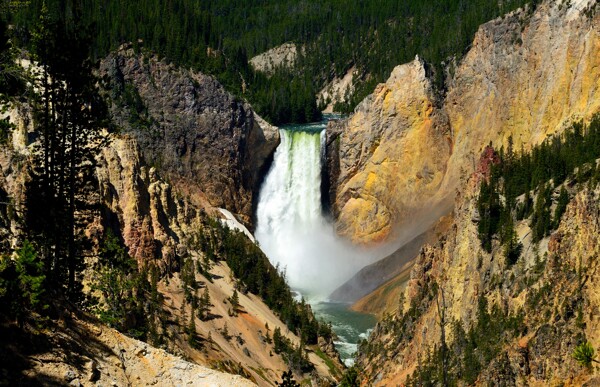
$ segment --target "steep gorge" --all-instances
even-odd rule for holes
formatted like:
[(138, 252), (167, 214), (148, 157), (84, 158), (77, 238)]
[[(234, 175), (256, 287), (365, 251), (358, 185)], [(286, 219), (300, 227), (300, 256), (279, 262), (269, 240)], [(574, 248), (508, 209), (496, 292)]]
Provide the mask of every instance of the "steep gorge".
[[(367, 385), (402, 385), (418, 372), (440, 382), (443, 354), (441, 338), (445, 336), (448, 369), (474, 385), (597, 385), (597, 372), (579, 365), (571, 356), (576, 345), (587, 340), (597, 349), (598, 308), (597, 303), (598, 212), (599, 194), (597, 182), (581, 185), (572, 180), (565, 185), (573, 198), (556, 232), (534, 244), (528, 218), (516, 224), (517, 238), (523, 245), (523, 253), (516, 265), (507, 264), (503, 247), (495, 241), (491, 254), (482, 249), (477, 228), (480, 217), (477, 207), (480, 181), (486, 176), (481, 157), (486, 145), (523, 152), (578, 120), (587, 121), (600, 110), (600, 7), (597, 1), (545, 2), (482, 25), (467, 55), (459, 62), (448, 65), (446, 93), (441, 97), (432, 93), (426, 66), (419, 60), (397, 67), (386, 84), (379, 85), (348, 120), (330, 125), (328, 142), (330, 177), (334, 190), (330, 191), (338, 232), (359, 244), (372, 245), (393, 241), (401, 245), (408, 235), (417, 236), (439, 218), (439, 212), (451, 213), (448, 229), (422, 245), (408, 276), (404, 271), (355, 305), (360, 309), (381, 314), (381, 320), (368, 340), (360, 346), (357, 362)], [(464, 352), (487, 337), (496, 342), (473, 351)], [(444, 336), (441, 327), (441, 312), (445, 317)], [(551, 191), (556, 201), (560, 186)], [(357, 276), (352, 281), (366, 280)]]
[[(436, 242), (424, 246), (417, 257), (405, 290), (401, 292), (397, 309), (388, 313), (377, 326), (368, 341), (361, 346), (358, 363), (364, 368), (364, 378), (375, 385), (402, 384), (420, 365), (441, 364), (429, 356), (441, 345), (441, 309), (445, 316), (445, 337), (452, 359), (447, 362), (453, 371), (477, 367), (473, 359), (465, 357), (465, 348), (472, 339), (481, 344), (480, 334), (497, 341), (474, 381), (478, 385), (505, 383), (509, 385), (554, 385), (559, 382), (568, 385), (594, 385), (599, 381), (593, 371), (579, 365), (571, 356), (575, 347), (582, 340), (589, 340), (595, 348), (598, 344), (598, 239), (600, 193), (598, 183), (581, 185), (567, 183), (573, 197), (557, 230), (536, 244), (532, 242), (528, 218), (516, 224), (517, 237), (523, 244), (523, 255), (514, 266), (507, 263), (502, 246), (495, 242), (491, 254), (483, 250), (477, 234), (477, 197), (482, 173), (475, 173), (469, 178), (467, 186), (457, 197), (452, 228)], [(482, 332), (476, 331), (484, 319), (491, 317), (494, 324)], [(478, 357), (486, 350), (484, 344), (473, 353)], [(471, 329), (474, 335), (466, 334)]]
[[(482, 250), (477, 237), (475, 201), (479, 175), (473, 174), (480, 152), (490, 142), (507, 147), (509, 136), (515, 149), (526, 149), (578, 119), (587, 119), (600, 109), (600, 42), (598, 2), (586, 0), (560, 3), (543, 2), (534, 10), (519, 11), (483, 25), (462, 62), (448, 66), (447, 89), (443, 96), (434, 89), (427, 65), (421, 59), (396, 67), (386, 83), (378, 86), (349, 119), (332, 124), (327, 133), (329, 179), (322, 188), (329, 191), (338, 233), (359, 245), (391, 244), (396, 246), (428, 233), (429, 244), (419, 251), (407, 286), (402, 304), (383, 303), (388, 313), (362, 348), (358, 361), (366, 381), (381, 384), (402, 383), (421, 361), (417, 354), (426, 354), (440, 341), (435, 289), (445, 291), (448, 318), (469, 327), (477, 322), (477, 302), (483, 298), (511, 316), (524, 309), (526, 332), (509, 342), (478, 379), (482, 384), (506, 381), (542, 384), (563, 381), (576, 385), (593, 379), (569, 357), (575, 343), (585, 336), (597, 347), (597, 312), (598, 187), (570, 189), (575, 198), (557, 232), (535, 248), (529, 241), (527, 223), (519, 224), (519, 236), (527, 249), (522, 262), (508, 271), (498, 246), (491, 255)], [(194, 310), (186, 306), (180, 271), (185, 257), (197, 262), (205, 256), (195, 247), (197, 232), (205, 230), (205, 217), (221, 217), (218, 207), (226, 207), (250, 226), (257, 187), (268, 161), (279, 141), (278, 131), (262, 122), (247, 104), (229, 95), (213, 78), (176, 67), (148, 54), (139, 55), (126, 45), (101, 63), (114, 121), (121, 131), (99, 157), (97, 173), (99, 189), (92, 198), (103, 208), (86, 232), (98, 241), (105, 228), (116, 229), (131, 254), (140, 264), (153, 263), (167, 277), (158, 284), (165, 298), (170, 351), (198, 362), (245, 375), (264, 386), (279, 377), (287, 365), (282, 356), (271, 356), (266, 326), (280, 328), (295, 346), (303, 341), (254, 295), (240, 295), (241, 316), (231, 315), (230, 296), (239, 285), (224, 262), (213, 267), (214, 283), (207, 275), (194, 272), (193, 278), (211, 291), (216, 319), (198, 323), (197, 333), (210, 344), (198, 351), (186, 344), (183, 322)], [(27, 139), (31, 133), (26, 112), (12, 114), (17, 126), (10, 146), (1, 149), (0, 201), (12, 202), (0, 212), (0, 234), (13, 246), (19, 235), (18, 217), (8, 209), (21, 211), (26, 164), (31, 151)], [(322, 353), (336, 357), (330, 342), (321, 342), (307, 355), (316, 367), (313, 381), (331, 381), (339, 371), (338, 364), (330, 368)], [(433, 238), (431, 225), (453, 208), (450, 226)], [(127, 359), (138, 357), (139, 346), (128, 343)], [(580, 317), (574, 314), (579, 304), (592, 312)], [(196, 371), (191, 365), (180, 363), (188, 370)]]
[[(184, 295), (183, 265), (189, 257), (199, 266), (206, 256), (199, 246), (198, 235), (215, 233), (207, 224), (207, 218), (222, 218), (221, 212), (204, 201), (199, 203), (193, 194), (174, 187), (161, 178), (159, 169), (147, 166), (143, 160), (135, 139), (128, 136), (113, 139), (111, 145), (104, 150), (98, 170), (98, 174), (105, 211), (105, 223), (122, 232), (122, 236), (130, 254), (141, 262), (157, 265), (167, 275), (158, 284), (161, 293), (165, 299), (163, 306), (167, 317), (167, 349), (195, 363), (231, 373), (238, 373), (260, 385), (267, 385), (278, 378), (287, 368), (286, 360), (276, 354), (268, 336), (277, 328), (296, 345), (300, 344), (300, 338), (285, 325), (260, 297), (240, 290), (239, 303), (240, 314), (232, 314), (230, 298), (235, 289), (241, 289), (242, 285), (225, 262), (218, 263), (210, 270), (212, 279), (205, 274), (194, 273), (195, 280), (210, 293), (212, 318), (204, 322), (194, 315)], [(329, 379), (338, 372), (335, 368), (330, 369), (312, 348), (308, 357), (316, 367), (315, 378)], [(203, 344), (197, 349), (187, 343), (184, 327), (193, 315), (197, 332)], [(322, 342), (321, 349), (335, 357), (330, 343)]]
[[(74, 317), (72, 310), (53, 332), (45, 332), (38, 342), (53, 342), (74, 332), (80, 337), (93, 337), (90, 341), (84, 339), (64, 342), (86, 355), (69, 357), (60, 349), (37, 348), (54, 366), (38, 367), (34, 356), (16, 347), (0, 354), (6, 360), (18, 355), (20, 366), (7, 371), (9, 380), (34, 380), (76, 381), (89, 386), (99, 380), (120, 384), (124, 380), (166, 385), (183, 381), (198, 382), (203, 376), (217, 385), (230, 385), (238, 379), (221, 372), (237, 373), (250, 380), (246, 384), (271, 385), (289, 367), (287, 359), (275, 349), (272, 339), (276, 328), (296, 349), (302, 341), (260, 297), (242, 290), (243, 286), (220, 256), (208, 273), (196, 270), (209, 254), (200, 247), (199, 234), (216, 238), (211, 248), (222, 242), (211, 224), (225, 221), (218, 205), (235, 212), (250, 224), (253, 196), (266, 160), (278, 143), (278, 131), (253, 114), (249, 105), (236, 100), (212, 78), (177, 68), (153, 57), (139, 56), (126, 47), (105, 61), (100, 69), (108, 76), (108, 94), (112, 103), (113, 122), (121, 133), (113, 133), (97, 158), (94, 190), (85, 197), (94, 210), (84, 232), (94, 245), (86, 253), (87, 270), (81, 273), (86, 290), (99, 274), (93, 270), (99, 247), (110, 228), (141, 268), (157, 266), (161, 277), (157, 284), (161, 299), (159, 311), (149, 318), (158, 322), (163, 347), (169, 354), (123, 336), (87, 316)], [(8, 248), (16, 249), (23, 237), (23, 212), (28, 168), (35, 150), (36, 131), (29, 104), (15, 101), (9, 108), (10, 121), (16, 126), (10, 133), (10, 142), (0, 148), (0, 193), (3, 205), (0, 215), (0, 229)], [(338, 378), (341, 367), (332, 343), (322, 338), (307, 349), (306, 356), (315, 370), (295, 377), (323, 381)], [(192, 262), (192, 284), (210, 293), (210, 319), (201, 320), (184, 294), (187, 288), (182, 275), (186, 263)], [(190, 344), (189, 321), (194, 323), (197, 348)], [(230, 305), (233, 291), (240, 291), (238, 307)], [(81, 369), (79, 362), (88, 362), (98, 369)], [(201, 364), (220, 371), (209, 371), (191, 363)]]

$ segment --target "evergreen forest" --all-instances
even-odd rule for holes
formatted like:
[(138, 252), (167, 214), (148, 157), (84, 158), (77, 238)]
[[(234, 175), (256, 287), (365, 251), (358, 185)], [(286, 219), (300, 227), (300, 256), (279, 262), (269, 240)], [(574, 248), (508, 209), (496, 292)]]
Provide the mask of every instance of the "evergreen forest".
[(488, 177), (482, 178), (477, 205), (480, 217), (478, 225), (479, 238), (485, 251), (491, 252), (495, 238), (504, 246), (507, 263), (514, 264), (520, 256), (522, 245), (518, 243), (515, 228), (516, 222), (528, 218), (533, 242), (537, 242), (549, 235), (552, 230), (556, 229), (569, 201), (568, 186), (573, 184), (596, 183), (600, 180), (600, 169), (595, 161), (600, 157), (600, 116), (595, 115), (587, 126), (580, 122), (575, 123), (563, 133), (552, 137), (528, 151), (522, 149), (518, 153), (513, 147), (513, 140), (509, 138), (507, 148), (502, 147), (497, 154), (496, 161), (492, 163)]
[[(528, 3), (524, 0), (491, 1), (435, 0), (388, 1), (384, 0), (333, 0), (323, 1), (263, 0), (241, 1), (229, 0), (207, 1), (179, 0), (170, 1), (142, 0), (134, 2), (83, 0), (78, 11), (71, 1), (47, 1), (50, 12), (63, 15), (79, 14), (84, 24), (94, 27), (91, 55), (97, 59), (126, 42), (133, 42), (136, 47), (148, 49), (176, 63), (214, 75), (232, 92), (250, 101), (258, 113), (274, 124), (315, 121), (321, 118), (315, 95), (329, 81), (336, 77), (341, 77), (351, 68), (356, 68), (359, 75), (354, 83), (354, 92), (334, 108), (339, 112), (350, 112), (373, 88), (375, 84), (385, 81), (395, 66), (413, 60), (416, 54), (426, 61), (439, 91), (444, 91), (444, 70), (453, 58), (459, 59), (466, 52), (479, 25)], [(293, 42), (302, 47), (295, 66), (290, 69), (283, 68), (270, 75), (254, 71), (248, 62), (249, 58), (286, 42)], [(9, 19), (16, 27), (16, 36), (26, 44), (31, 41), (30, 24), (38, 19), (42, 0), (31, 0), (27, 6), (17, 7)], [(533, 1), (530, 10), (538, 3)]]

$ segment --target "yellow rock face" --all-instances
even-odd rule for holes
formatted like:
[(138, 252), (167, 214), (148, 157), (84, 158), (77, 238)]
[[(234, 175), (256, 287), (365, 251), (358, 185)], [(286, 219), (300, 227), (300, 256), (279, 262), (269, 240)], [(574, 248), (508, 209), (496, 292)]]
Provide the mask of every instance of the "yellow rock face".
[[(534, 247), (530, 236), (529, 219), (517, 223), (517, 230), (524, 252), (515, 266), (507, 267), (501, 246), (497, 241), (491, 254), (482, 250), (477, 234), (477, 224), (473, 222), (473, 215), (477, 213), (477, 184), (471, 184), (478, 178), (474, 176), (456, 201), (453, 224), (434, 244), (424, 246), (414, 263), (405, 290), (401, 285), (404, 274), (389, 282), (356, 306), (364, 308), (367, 301), (379, 307), (390, 294), (395, 294), (395, 300), (403, 299), (399, 314), (392, 309), (370, 336), (368, 349), (359, 356), (358, 363), (364, 372), (366, 384), (376, 386), (404, 385), (407, 378), (435, 345), (439, 347), (441, 334), (437, 301), (422, 299), (425, 289), (435, 283), (444, 293), (445, 311), (447, 320), (461, 322), (465, 328), (473, 326), (477, 320), (477, 304), (480, 296), (486, 296), (490, 309), (494, 304), (510, 314), (524, 313), (523, 331), (502, 346), (519, 385), (543, 386), (558, 385), (572, 386), (595, 385), (595, 375), (576, 363), (572, 357), (573, 350), (577, 343), (573, 336), (580, 331), (596, 349), (600, 344), (600, 321), (597, 314), (600, 309), (600, 273), (597, 269), (600, 255), (600, 187), (576, 189), (557, 230)], [(498, 363), (491, 362), (485, 366), (475, 385), (482, 386), (497, 385)], [(564, 306), (580, 297), (584, 312), (578, 317), (565, 311)], [(415, 302), (427, 304), (416, 319), (404, 320), (404, 315)], [(550, 289), (545, 300), (537, 304), (532, 301), (544, 286)], [(445, 337), (452, 343), (455, 339), (455, 333), (447, 328)], [(583, 275), (582, 285), (574, 279), (578, 269)], [(524, 360), (522, 350), (526, 348), (530, 357)], [(526, 277), (530, 283), (525, 286), (520, 282)], [(406, 329), (410, 334), (399, 333)]]
[(559, 132), (571, 121), (588, 118), (600, 110), (600, 32), (598, 15), (592, 19), (576, 9), (545, 4), (529, 18), (523, 13), (516, 13), (483, 25), (476, 36), (472, 48), (464, 59), (457, 72), (445, 104), (452, 127), (455, 149), (449, 161), (448, 173), (444, 181), (444, 190), (454, 186), (461, 167), (468, 169), (471, 157), (477, 157), (485, 145), (491, 141), (496, 145), (507, 145), (508, 139), (512, 135), (516, 149), (527, 148), (542, 141), (549, 135)]
[(412, 227), (417, 211), (448, 208), (445, 204), (454, 196), (462, 171), (471, 172), (483, 148), (491, 141), (496, 145), (506, 146), (511, 135), (517, 150), (528, 147), (561, 130), (572, 120), (586, 119), (600, 110), (600, 13), (590, 16), (585, 10), (589, 2), (581, 1), (569, 6), (543, 3), (533, 14), (517, 12), (483, 25), (476, 35), (471, 49), (457, 67), (444, 100), (436, 106), (422, 63), (418, 60), (395, 68), (387, 82), (378, 86), (370, 96), (358, 106), (354, 115), (348, 120), (340, 137), (340, 172), (335, 206), (338, 215), (337, 232), (360, 244), (371, 244), (388, 240)]
[(367, 243), (386, 240), (392, 232), (392, 226), (407, 213), (418, 205), (420, 196), (437, 189), (442, 181), (445, 162), (450, 153), (447, 128), (444, 124), (444, 117), (434, 114), (430, 81), (426, 78), (423, 63), (417, 58), (412, 63), (395, 68), (388, 82), (378, 86), (374, 93), (358, 107), (356, 114), (348, 121), (347, 128), (341, 135), (340, 180), (346, 182), (338, 192), (338, 203), (340, 210), (338, 232), (351, 238), (355, 243)]

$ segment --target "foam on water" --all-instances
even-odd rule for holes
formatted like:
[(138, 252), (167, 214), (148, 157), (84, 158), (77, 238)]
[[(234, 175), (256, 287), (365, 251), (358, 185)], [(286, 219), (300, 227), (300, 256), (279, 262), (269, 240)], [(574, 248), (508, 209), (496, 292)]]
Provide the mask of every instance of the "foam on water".
[(358, 343), (363, 339), (367, 338), (368, 334), (375, 324), (376, 320), (374, 316), (355, 312), (349, 309), (349, 305), (344, 303), (326, 302), (320, 302), (311, 304), (314, 312), (320, 319), (330, 322), (333, 330), (336, 334), (337, 338), (334, 343), (343, 361), (348, 365), (353, 361), (353, 357), (358, 348)]

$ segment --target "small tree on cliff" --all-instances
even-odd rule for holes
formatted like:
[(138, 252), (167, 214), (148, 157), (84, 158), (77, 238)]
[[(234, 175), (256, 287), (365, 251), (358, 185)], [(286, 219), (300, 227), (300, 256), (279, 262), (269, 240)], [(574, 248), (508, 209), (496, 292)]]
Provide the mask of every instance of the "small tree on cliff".
[(232, 307), (232, 314), (233, 316), (237, 316), (238, 310), (240, 306), (239, 303), (239, 296), (237, 290), (234, 289), (234, 291), (232, 295), (229, 299), (230, 302)]
[(203, 293), (201, 297), (200, 298), (198, 308), (198, 315), (199, 319), (203, 321), (207, 320), (210, 314), (211, 303), (210, 296), (208, 288), (205, 288)]
[(358, 369), (354, 366), (352, 367), (351, 367), (345, 372), (339, 385), (341, 387), (358, 387), (360, 386), (359, 375)]
[(300, 383), (299, 385), (293, 378), (293, 375), (291, 370), (287, 370), (289, 371), (284, 371), (282, 375), (282, 381), (280, 382), (275, 382), (276, 386), (285, 387), (300, 387)]
[(583, 366), (588, 367), (586, 368), (591, 368), (592, 362), (600, 363), (598, 360), (594, 359), (595, 352), (593, 346), (588, 342), (582, 342), (575, 348), (572, 355), (575, 360)]
[(122, 331), (127, 332), (134, 336), (142, 336), (145, 331), (144, 305), (145, 299), (143, 295), (144, 288), (151, 288), (147, 280), (145, 271), (139, 272), (136, 261), (126, 252), (118, 238), (110, 231), (108, 231), (103, 244), (98, 262), (95, 268), (96, 274), (92, 289), (100, 292), (103, 298), (96, 310), (102, 321)]
[(22, 247), (17, 250), (14, 261), (7, 257), (0, 257), (0, 308), (5, 316), (16, 319), (18, 324), (22, 327), (27, 316), (34, 312), (40, 312), (47, 307), (42, 301), (45, 290), (44, 285), (43, 265), (32, 244), (28, 241), (24, 241)]

